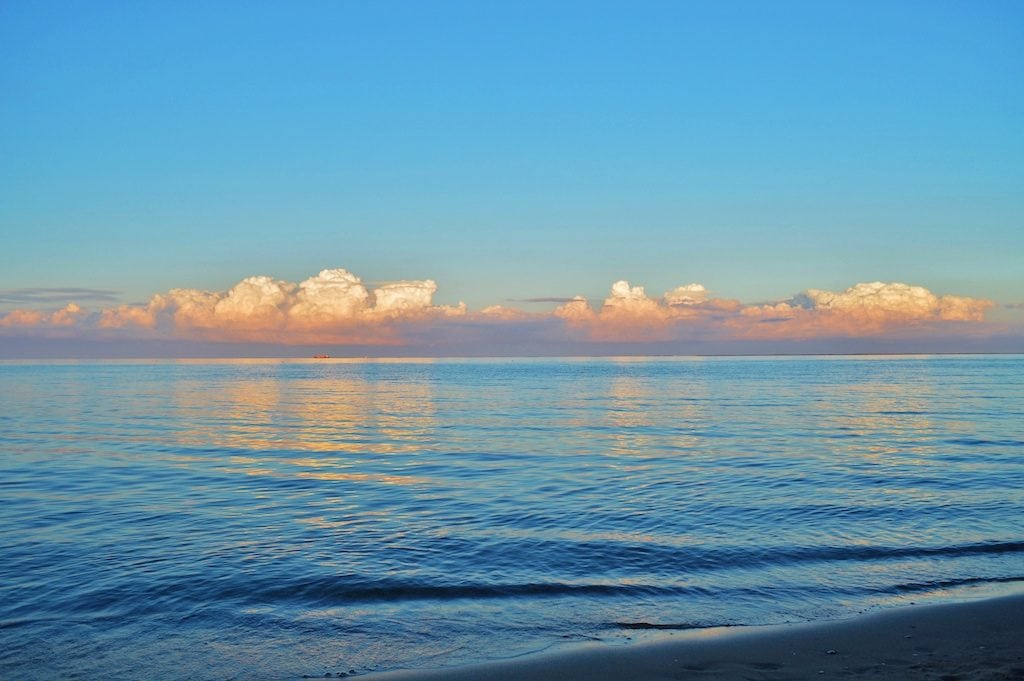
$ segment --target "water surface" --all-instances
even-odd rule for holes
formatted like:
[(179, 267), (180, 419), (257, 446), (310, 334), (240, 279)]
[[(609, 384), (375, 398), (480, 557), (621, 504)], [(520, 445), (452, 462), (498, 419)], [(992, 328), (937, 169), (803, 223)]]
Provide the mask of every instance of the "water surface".
[(1024, 581), (1024, 356), (941, 357), (436, 360), (0, 363), (0, 667), (9, 678), (188, 678), (289, 679), (309, 675), (459, 664), (586, 640), (624, 642), (650, 629), (817, 620), (910, 601), (967, 597)]

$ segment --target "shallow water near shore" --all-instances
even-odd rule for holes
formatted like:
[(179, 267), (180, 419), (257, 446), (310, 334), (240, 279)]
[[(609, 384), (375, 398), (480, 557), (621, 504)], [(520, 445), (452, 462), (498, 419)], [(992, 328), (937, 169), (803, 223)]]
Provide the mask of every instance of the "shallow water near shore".
[(650, 631), (835, 618), (898, 603), (960, 598), (1024, 581), (1024, 357), (1020, 356), (427, 360), (322, 360), (0, 363), (0, 667), (16, 678), (282, 678), (478, 662), (580, 641), (624, 642)]

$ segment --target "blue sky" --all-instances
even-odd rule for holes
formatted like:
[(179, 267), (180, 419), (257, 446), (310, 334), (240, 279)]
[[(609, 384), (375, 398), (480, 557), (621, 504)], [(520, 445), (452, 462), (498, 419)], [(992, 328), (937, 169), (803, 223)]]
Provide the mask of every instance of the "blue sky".
[(657, 293), (694, 280), (720, 295), (752, 302), (783, 299), (806, 288), (838, 289), (873, 280), (909, 282), (932, 290), (1011, 303), (1024, 301), (1024, 9), (1020, 2), (523, 2), (55, 3), (14, 1), (0, 4), (0, 289), (79, 287), (116, 291), (123, 302), (141, 301), (175, 286), (224, 290), (248, 275), (265, 274), (296, 281), (328, 267), (345, 267), (370, 282), (432, 278), (440, 284), (435, 301), (479, 306), (514, 299), (581, 294), (600, 299), (613, 281), (625, 277)]

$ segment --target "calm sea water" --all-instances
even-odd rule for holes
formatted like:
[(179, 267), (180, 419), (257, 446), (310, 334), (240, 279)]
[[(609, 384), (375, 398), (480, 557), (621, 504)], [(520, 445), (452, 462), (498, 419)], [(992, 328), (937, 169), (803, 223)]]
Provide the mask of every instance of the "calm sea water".
[(964, 597), (1024, 581), (1024, 356), (989, 357), (167, 362), (163, 363), (0, 363), (0, 677), (268, 679), (465, 663), (584, 640), (624, 642), (653, 627), (758, 624), (849, 616), (867, 608), (922, 600)]

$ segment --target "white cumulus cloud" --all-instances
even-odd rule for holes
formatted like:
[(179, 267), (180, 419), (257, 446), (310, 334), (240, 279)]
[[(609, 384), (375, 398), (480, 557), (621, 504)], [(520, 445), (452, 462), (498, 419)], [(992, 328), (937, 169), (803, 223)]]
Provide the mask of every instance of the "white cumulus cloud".
[(420, 281), (401, 281), (383, 285), (374, 290), (374, 309), (377, 313), (390, 314), (399, 314), (426, 310), (431, 307), (433, 296), (437, 289), (437, 284), (432, 280), (424, 280)]
[(260, 275), (246, 278), (233, 287), (213, 305), (212, 314), (218, 323), (238, 324), (253, 328), (264, 328), (279, 325), (284, 317), (284, 311), (292, 302), (293, 284)]
[(344, 269), (323, 269), (318, 275), (308, 278), (300, 284), (294, 302), (289, 310), (289, 316), (309, 324), (318, 325), (333, 320), (350, 319), (367, 309), (370, 295), (360, 278)]
[(167, 328), (181, 335), (188, 335), (190, 330), (202, 331), (208, 337), (233, 340), (268, 340), (278, 342), (313, 342), (322, 339), (358, 342), (397, 342), (393, 324), (466, 314), (465, 306), (435, 306), (432, 301), (438, 285), (432, 280), (408, 280), (386, 283), (370, 291), (359, 277), (344, 269), (325, 269), (297, 284), (262, 275), (248, 277), (224, 292), (204, 291), (196, 289), (175, 289), (156, 295), (144, 306), (120, 306), (102, 311), (97, 326), (106, 330), (133, 326), (154, 329)]
[(698, 283), (693, 283), (682, 286), (680, 286), (665, 293), (663, 297), (664, 302), (669, 305), (695, 305), (705, 302), (708, 298), (709, 293), (705, 287)]
[(834, 292), (808, 288), (802, 297), (798, 296), (797, 302), (807, 301), (812, 309), (830, 311), (843, 314), (876, 318), (885, 317), (926, 320), (930, 319), (972, 321), (981, 320), (986, 309), (993, 305), (989, 301), (957, 296), (939, 296), (924, 287), (895, 282), (885, 283), (877, 282), (859, 283), (841, 292)]
[(840, 291), (809, 289), (791, 299), (747, 306), (734, 299), (714, 298), (703, 284), (691, 283), (672, 288), (659, 297), (648, 296), (645, 287), (618, 279), (599, 305), (577, 295), (550, 312), (532, 313), (496, 304), (470, 315), (465, 305), (447, 306), (433, 304), (438, 285), (434, 280), (399, 280), (369, 288), (358, 276), (342, 268), (325, 269), (297, 284), (265, 275), (249, 276), (222, 292), (180, 287), (155, 295), (144, 305), (116, 305), (90, 314), (75, 303), (48, 310), (16, 309), (0, 315), (0, 333), (6, 336), (37, 335), (64, 338), (93, 334), (100, 338), (129, 337), (154, 338), (173, 337), (200, 340), (289, 343), (396, 344), (427, 338), (435, 344), (489, 327), (504, 334), (543, 334), (550, 339), (640, 343), (686, 340), (800, 340), (830, 338), (909, 338), (934, 333), (974, 334), (993, 327), (979, 324), (994, 302), (962, 296), (937, 294), (924, 287), (896, 282), (862, 282)]

